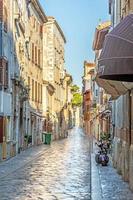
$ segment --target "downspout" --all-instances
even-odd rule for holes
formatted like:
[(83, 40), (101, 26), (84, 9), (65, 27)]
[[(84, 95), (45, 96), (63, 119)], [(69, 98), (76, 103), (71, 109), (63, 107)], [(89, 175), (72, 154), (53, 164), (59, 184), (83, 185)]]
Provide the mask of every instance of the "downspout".
[(132, 109), (131, 111), (132, 105), (132, 92), (130, 88), (129, 93), (129, 102), (128, 100), (129, 104), (128, 110), (129, 114), (129, 139), (128, 137), (129, 143), (128, 141), (129, 146), (128, 151), (128, 156), (127, 154), (128, 158), (128, 176), (129, 184), (131, 179), (130, 177), (130, 173), (132, 168), (131, 167), (131, 160), (132, 162), (130, 150), (132, 142), (132, 134), (131, 136), (132, 130)]
[[(0, 24), (0, 58), (2, 58), (3, 54), (3, 23), (1, 19)], [(3, 113), (3, 100), (4, 102), (3, 97), (3, 87), (2, 85), (0, 89), (1, 91), (1, 102), (0, 109), (2, 113)], [(2, 115), (3, 115), (3, 114), (2, 114)]]
[(132, 99), (132, 93), (130, 88), (129, 93), (129, 110), (128, 108), (129, 112), (129, 146), (130, 148), (132, 137), (131, 133), (132, 125), (132, 110), (131, 112), (132, 105), (131, 107)]
[(3, 24), (1, 20), (0, 25), (0, 57), (2, 57), (2, 51), (3, 41), (2, 34), (3, 36), (2, 31), (2, 26)]

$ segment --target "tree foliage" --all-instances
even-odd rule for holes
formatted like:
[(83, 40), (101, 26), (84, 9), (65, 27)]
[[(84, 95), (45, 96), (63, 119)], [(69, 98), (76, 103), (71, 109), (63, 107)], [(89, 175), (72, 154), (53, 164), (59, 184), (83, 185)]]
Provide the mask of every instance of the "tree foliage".
[(73, 93), (72, 104), (74, 106), (80, 107), (82, 104), (82, 94), (80, 93), (80, 89), (77, 85), (73, 85), (71, 89), (72, 93)]
[(79, 92), (80, 89), (77, 85), (73, 85), (71, 89), (72, 93), (76, 93)]

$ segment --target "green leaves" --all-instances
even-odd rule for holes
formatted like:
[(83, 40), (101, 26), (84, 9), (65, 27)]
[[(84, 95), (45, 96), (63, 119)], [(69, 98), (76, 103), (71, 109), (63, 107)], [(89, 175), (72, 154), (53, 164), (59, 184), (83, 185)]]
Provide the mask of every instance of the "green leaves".
[(71, 89), (71, 90), (73, 94), (72, 102), (72, 106), (76, 106), (80, 107), (82, 104), (82, 100), (83, 100), (81, 92), (80, 94), (80, 89), (77, 85), (73, 85)]
[(80, 91), (80, 89), (77, 85), (73, 85), (71, 89), (72, 93), (75, 93)]

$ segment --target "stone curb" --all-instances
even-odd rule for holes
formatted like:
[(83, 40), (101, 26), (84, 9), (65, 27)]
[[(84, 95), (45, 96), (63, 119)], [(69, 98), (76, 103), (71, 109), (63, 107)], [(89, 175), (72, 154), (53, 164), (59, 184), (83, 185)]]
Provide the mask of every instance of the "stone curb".
[(101, 200), (103, 199), (102, 194), (102, 190), (99, 171), (97, 164), (95, 162), (95, 155), (93, 152), (91, 155), (91, 200)]

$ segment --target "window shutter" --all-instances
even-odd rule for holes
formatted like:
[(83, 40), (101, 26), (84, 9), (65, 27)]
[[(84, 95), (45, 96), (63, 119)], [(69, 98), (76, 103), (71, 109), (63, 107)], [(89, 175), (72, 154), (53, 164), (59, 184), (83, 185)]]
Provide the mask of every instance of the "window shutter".
[(4, 73), (3, 66), (2, 59), (0, 59), (0, 85), (3, 86), (4, 78)]
[(8, 62), (6, 61), (4, 61), (4, 88), (7, 89), (8, 87)]
[(1, 58), (0, 61), (0, 85), (5, 87), (6, 89), (8, 86), (8, 64), (7, 60), (6, 60), (3, 58)]
[(35, 102), (37, 102), (37, 80), (35, 83)]
[(34, 95), (35, 97), (34, 92), (34, 80), (32, 78), (32, 101), (34, 101)]
[(3, 0), (0, 0), (0, 21), (3, 21)]
[(40, 35), (42, 38), (43, 30), (43, 25), (40, 25)]
[(32, 43), (32, 62), (34, 62), (34, 43)]
[(0, 116), (0, 143), (3, 143), (3, 139), (4, 127), (4, 118)]
[(42, 84), (41, 86), (41, 92), (40, 97), (41, 95), (41, 99), (40, 103), (42, 103)]
[(38, 49), (38, 66), (40, 66), (40, 49)]
[(35, 46), (35, 64), (37, 64), (37, 46)]

